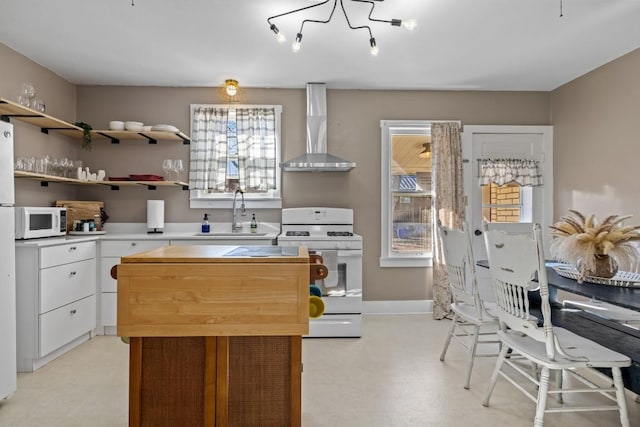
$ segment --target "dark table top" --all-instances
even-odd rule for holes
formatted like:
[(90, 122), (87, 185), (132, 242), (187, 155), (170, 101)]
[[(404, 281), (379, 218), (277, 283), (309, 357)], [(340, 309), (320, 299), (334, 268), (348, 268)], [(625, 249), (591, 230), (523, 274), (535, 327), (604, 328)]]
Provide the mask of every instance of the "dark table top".
[[(579, 283), (573, 279), (566, 278), (558, 275), (551, 265), (556, 264), (551, 262), (547, 264), (547, 279), (550, 290), (557, 289), (606, 302), (636, 311), (640, 311), (640, 287), (626, 287), (587, 283), (589, 282)], [(488, 268), (488, 260), (482, 260), (477, 262), (477, 266)]]
[[(630, 288), (588, 283), (578, 284), (576, 280), (565, 278), (558, 275), (552, 267), (553, 263), (548, 263), (547, 272), (550, 296), (552, 323), (556, 326), (564, 328), (613, 350), (626, 355), (632, 360), (632, 367), (622, 369), (622, 375), (625, 386), (635, 392), (640, 394), (640, 332), (618, 323), (580, 310), (563, 308), (557, 301), (555, 295), (558, 289), (607, 302), (627, 308), (640, 311), (640, 288)], [(538, 300), (538, 306), (532, 306), (531, 314), (542, 319)], [(476, 263), (481, 267), (488, 268), (488, 263), (485, 259)], [(531, 294), (538, 294), (532, 291), (529, 298), (536, 298)]]

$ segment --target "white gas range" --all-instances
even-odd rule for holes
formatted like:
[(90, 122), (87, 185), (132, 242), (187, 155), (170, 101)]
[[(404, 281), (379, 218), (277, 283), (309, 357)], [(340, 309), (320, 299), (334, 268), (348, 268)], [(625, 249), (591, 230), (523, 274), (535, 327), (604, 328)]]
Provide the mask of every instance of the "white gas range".
[(327, 279), (316, 281), (315, 285), (320, 288), (325, 306), (324, 315), (317, 319), (310, 319), (309, 337), (360, 337), (362, 332), (362, 236), (353, 233), (353, 209), (306, 207), (304, 208), (290, 208), (282, 210), (282, 231), (277, 240), (279, 246), (306, 246), (310, 252), (320, 254), (329, 272)]

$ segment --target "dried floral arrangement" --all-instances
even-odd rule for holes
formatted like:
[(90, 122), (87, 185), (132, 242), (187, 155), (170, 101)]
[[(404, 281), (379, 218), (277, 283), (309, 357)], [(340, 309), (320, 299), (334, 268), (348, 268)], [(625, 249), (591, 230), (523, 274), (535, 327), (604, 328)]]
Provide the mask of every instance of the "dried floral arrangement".
[(580, 271), (581, 277), (585, 277), (587, 272), (596, 270), (596, 259), (607, 255), (614, 259), (621, 270), (629, 270), (637, 263), (639, 254), (632, 242), (640, 240), (640, 226), (622, 226), (621, 223), (631, 217), (631, 215), (623, 216), (613, 215), (607, 216), (603, 221), (598, 221), (593, 214), (588, 217), (575, 210), (569, 210), (570, 214), (562, 217), (560, 221), (551, 226), (553, 238), (551, 246), (551, 255), (557, 260), (575, 265), (580, 261)]

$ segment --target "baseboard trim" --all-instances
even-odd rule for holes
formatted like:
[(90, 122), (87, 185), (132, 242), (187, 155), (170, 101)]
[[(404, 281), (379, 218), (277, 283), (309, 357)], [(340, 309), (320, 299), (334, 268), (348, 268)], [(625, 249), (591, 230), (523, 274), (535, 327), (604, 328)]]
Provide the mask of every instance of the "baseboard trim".
[(392, 301), (363, 301), (363, 314), (416, 314), (433, 313), (433, 300), (394, 300)]

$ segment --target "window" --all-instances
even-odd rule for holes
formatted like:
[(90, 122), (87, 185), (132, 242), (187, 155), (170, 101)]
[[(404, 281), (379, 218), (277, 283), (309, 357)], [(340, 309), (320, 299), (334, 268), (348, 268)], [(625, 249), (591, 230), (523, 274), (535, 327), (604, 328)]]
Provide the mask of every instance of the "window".
[(191, 144), (189, 177), (190, 195), (190, 207), (195, 208), (210, 208), (227, 207), (236, 189), (243, 190), (247, 208), (281, 208), (280, 187), (280, 123), (282, 107), (278, 105), (191, 105)]
[(381, 139), (382, 159), (381, 253), (380, 260), (380, 267), (425, 267), (431, 265), (432, 247), (432, 201), (430, 141), (430, 123), (426, 121), (405, 122), (401, 121), (381, 121), (382, 135)]
[(500, 186), (492, 182), (487, 185), (481, 185), (482, 197), (482, 216), (484, 222), (493, 223), (519, 223), (523, 222), (527, 223), (532, 221), (532, 187), (528, 186), (524, 187), (514, 182), (505, 184)]

